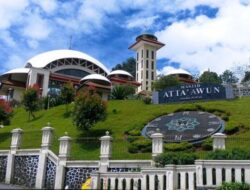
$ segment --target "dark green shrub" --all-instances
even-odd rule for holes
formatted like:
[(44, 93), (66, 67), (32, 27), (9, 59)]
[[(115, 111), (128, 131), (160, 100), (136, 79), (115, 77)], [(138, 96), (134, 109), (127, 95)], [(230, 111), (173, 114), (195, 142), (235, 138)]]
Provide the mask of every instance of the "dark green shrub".
[(226, 124), (224, 131), (227, 135), (231, 135), (238, 132), (243, 125), (239, 124), (240, 125), (236, 125), (234, 124), (229, 122), (229, 123)]
[(10, 125), (10, 118), (12, 117), (13, 113), (13, 111), (9, 103), (10, 102), (5, 101), (4, 99), (0, 99), (0, 124), (6, 125)]
[(216, 190), (250, 190), (250, 184), (242, 183), (223, 183), (222, 186), (216, 188)]
[(207, 159), (218, 160), (246, 160), (250, 159), (250, 153), (243, 150), (238, 149), (235, 149), (231, 150), (217, 150), (213, 152), (208, 153), (206, 157)]
[(229, 117), (227, 115), (223, 115), (222, 118), (224, 121), (229, 121)]
[(117, 114), (117, 110), (115, 109), (112, 110), (113, 114)]
[(155, 157), (154, 161), (156, 162), (156, 166), (160, 167), (164, 167), (164, 166), (169, 164), (182, 165), (194, 164), (194, 163), (197, 158), (193, 153), (180, 153), (167, 152), (169, 153), (164, 153), (159, 155)]
[(213, 150), (212, 139), (210, 138), (205, 140), (204, 140), (201, 145), (202, 150), (208, 151)]
[(186, 142), (182, 142), (180, 143), (168, 143), (164, 145), (164, 149), (167, 151), (174, 151), (172, 152), (179, 151), (184, 151), (192, 148), (193, 147), (191, 143)]
[(118, 86), (114, 86), (112, 89), (111, 93), (111, 97), (112, 99), (121, 100), (128, 98), (128, 96), (133, 95), (135, 92), (135, 88), (131, 86), (125, 85), (116, 85)]
[(135, 136), (140, 136), (141, 134), (141, 130), (139, 129), (135, 129), (137, 128), (133, 129), (127, 132), (128, 135)]
[(129, 145), (128, 150), (131, 153), (140, 153), (151, 152), (152, 150), (152, 144), (151, 140), (147, 139), (144, 138), (144, 137), (140, 137), (134, 141)]
[(140, 137), (132, 136), (128, 136), (127, 139), (128, 142), (131, 143), (138, 139)]
[(144, 97), (143, 100), (144, 103), (147, 104), (151, 104), (152, 101), (151, 97)]

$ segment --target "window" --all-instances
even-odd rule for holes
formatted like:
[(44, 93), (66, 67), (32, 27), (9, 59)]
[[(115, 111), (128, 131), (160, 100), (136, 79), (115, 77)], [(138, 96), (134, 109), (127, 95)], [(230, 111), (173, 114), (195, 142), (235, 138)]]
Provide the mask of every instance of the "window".
[(141, 79), (143, 79), (143, 71), (141, 71)]
[(37, 81), (36, 82), (40, 89), (41, 88), (43, 87), (44, 75), (43, 74), (37, 74)]
[(137, 62), (139, 58), (139, 53), (137, 51)]
[(151, 51), (151, 58), (154, 59), (154, 51)]
[(146, 79), (148, 79), (148, 69), (146, 72)]
[(151, 75), (151, 80), (154, 80), (154, 72), (152, 72)]
[(149, 58), (149, 50), (147, 48), (146, 53), (146, 58)]
[(143, 50), (141, 50), (141, 58), (143, 58)]
[(151, 69), (154, 70), (154, 61), (152, 61), (151, 64)]
[(143, 60), (141, 60), (141, 68), (143, 68)]
[(147, 59), (146, 62), (146, 68), (149, 68), (149, 63)]

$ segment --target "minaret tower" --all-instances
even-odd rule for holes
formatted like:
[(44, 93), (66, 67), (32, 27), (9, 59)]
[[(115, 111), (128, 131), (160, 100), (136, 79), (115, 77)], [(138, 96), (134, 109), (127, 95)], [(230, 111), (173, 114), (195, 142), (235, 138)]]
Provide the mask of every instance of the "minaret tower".
[(157, 37), (151, 34), (141, 34), (143, 35), (139, 35), (136, 39), (136, 42), (129, 47), (129, 49), (136, 51), (136, 81), (142, 84), (139, 88), (138, 86), (138, 92), (143, 91), (152, 91), (152, 82), (156, 80), (156, 51), (165, 45), (165, 44), (162, 43), (158, 41)]

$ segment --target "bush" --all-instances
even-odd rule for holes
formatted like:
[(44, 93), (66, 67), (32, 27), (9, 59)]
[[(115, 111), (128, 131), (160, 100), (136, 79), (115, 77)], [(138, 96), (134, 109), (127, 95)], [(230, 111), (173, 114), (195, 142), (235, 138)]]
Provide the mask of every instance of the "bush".
[(122, 100), (128, 98), (128, 96), (133, 95), (135, 92), (135, 88), (131, 86), (125, 85), (116, 85), (118, 86), (114, 86), (112, 89), (111, 94), (111, 98), (117, 100)]
[(193, 153), (176, 153), (171, 152), (167, 153), (163, 153), (155, 157), (154, 161), (156, 162), (156, 166), (159, 167), (164, 167), (164, 166), (169, 164), (182, 165), (194, 164), (194, 163), (197, 158)]
[(164, 145), (164, 149), (167, 151), (174, 151), (172, 152), (179, 151), (184, 151), (192, 148), (193, 147), (192, 144), (191, 144), (187, 142), (183, 142), (179, 143), (168, 143)]
[(229, 117), (227, 115), (223, 115), (222, 118), (224, 121), (229, 121)]
[(242, 183), (223, 183), (222, 186), (216, 188), (216, 190), (250, 190), (250, 184)]
[(201, 145), (202, 150), (207, 151), (213, 150), (212, 139), (210, 138), (205, 140), (204, 140)]
[(13, 111), (9, 103), (10, 102), (5, 101), (7, 100), (1, 99), (0, 100), (0, 124), (7, 125), (11, 124), (10, 123), (10, 119), (12, 116)]
[(74, 100), (75, 96), (75, 90), (72, 82), (67, 82), (69, 83), (65, 83), (61, 89), (61, 92), (60, 97), (62, 101), (63, 101), (66, 106), (66, 112), (68, 112), (68, 104), (72, 102)]
[(141, 134), (141, 130), (139, 129), (135, 129), (137, 128), (133, 129), (127, 132), (128, 135), (135, 136), (140, 136)]
[(134, 141), (129, 145), (128, 150), (131, 153), (140, 153), (151, 152), (152, 150), (152, 144), (151, 140), (147, 139), (144, 138), (144, 137), (140, 137)]
[(206, 159), (219, 160), (246, 160), (250, 159), (250, 153), (243, 150), (238, 149), (234, 149), (232, 150), (217, 150), (208, 154), (207, 155)]
[(104, 119), (106, 116), (106, 104), (101, 98), (99, 95), (92, 91), (87, 91), (80, 93), (79, 94), (76, 98), (74, 106), (74, 111), (73, 120), (75, 125), (80, 129), (82, 129), (87, 130), (93, 126), (93, 124), (100, 120)]
[(224, 131), (227, 135), (231, 135), (238, 132), (240, 129), (241, 128), (245, 127), (243, 126), (245, 125), (239, 124), (237, 125), (229, 122), (229, 123), (226, 124)]
[(144, 99), (143, 97), (143, 102), (146, 104), (151, 104), (152, 100), (151, 97), (145, 97)]
[(43, 97), (42, 100), (42, 108), (44, 109), (48, 109), (48, 107), (50, 108), (64, 104), (63, 103), (63, 101), (60, 96), (56, 95), (51, 95), (49, 96)]

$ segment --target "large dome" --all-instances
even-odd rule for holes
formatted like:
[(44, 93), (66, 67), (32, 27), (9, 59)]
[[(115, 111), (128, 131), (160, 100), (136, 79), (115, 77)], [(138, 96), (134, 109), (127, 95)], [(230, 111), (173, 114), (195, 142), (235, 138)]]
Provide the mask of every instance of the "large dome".
[(109, 70), (100, 62), (94, 58), (89, 55), (85, 54), (85, 53), (73, 50), (52, 50), (54, 51), (50, 51), (39, 54), (35, 56), (28, 60), (25, 67), (44, 68), (50, 64), (51, 63), (57, 60), (66, 59), (70, 58), (77, 59), (85, 61), (92, 63), (104, 71), (106, 75), (109, 73)]

